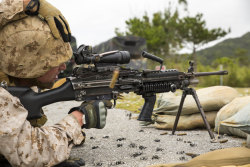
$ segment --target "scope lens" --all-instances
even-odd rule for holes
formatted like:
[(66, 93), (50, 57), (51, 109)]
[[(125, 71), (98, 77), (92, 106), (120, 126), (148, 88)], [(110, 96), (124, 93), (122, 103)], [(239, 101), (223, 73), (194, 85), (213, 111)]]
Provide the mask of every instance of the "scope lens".
[(112, 54), (106, 55), (102, 57), (101, 58), (99, 62), (100, 63), (105, 63), (120, 64), (126, 64), (130, 62), (130, 55), (128, 51), (118, 51), (120, 52), (116, 52)]
[(122, 59), (120, 64), (126, 64), (130, 62), (130, 53), (127, 51), (120, 51), (120, 52), (122, 56), (121, 55)]

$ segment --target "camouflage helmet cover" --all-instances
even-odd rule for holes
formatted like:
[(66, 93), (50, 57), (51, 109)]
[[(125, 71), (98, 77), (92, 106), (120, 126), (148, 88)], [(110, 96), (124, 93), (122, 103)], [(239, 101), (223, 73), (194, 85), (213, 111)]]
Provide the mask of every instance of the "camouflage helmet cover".
[(70, 59), (72, 55), (72, 51), (71, 47), (69, 43), (64, 43), (62, 39), (55, 39), (52, 34), (47, 24), (43, 21), (37, 17), (26, 17), (26, 18), (10, 23), (0, 30), (0, 69), (5, 73), (11, 76), (22, 78), (35, 78), (39, 77), (43, 75), (52, 68), (58, 66), (63, 63)]

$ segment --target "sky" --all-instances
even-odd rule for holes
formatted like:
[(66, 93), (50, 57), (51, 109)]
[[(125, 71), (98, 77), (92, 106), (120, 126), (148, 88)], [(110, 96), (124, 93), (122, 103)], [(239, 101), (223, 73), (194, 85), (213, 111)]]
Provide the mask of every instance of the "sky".
[[(153, 13), (164, 10), (169, 7), (169, 1), (173, 7), (178, 6), (179, 9), (183, 11), (183, 6), (178, 5), (177, 1), (178, 0), (70, 0), (47, 0), (60, 10), (66, 18), (69, 23), (72, 33), (77, 39), (77, 45), (83, 44), (95, 46), (100, 43), (108, 40), (115, 36), (115, 28), (119, 28), (122, 32), (126, 30), (126, 26), (125, 21), (131, 18), (137, 17), (141, 18), (147, 11), (148, 16), (152, 16)], [(198, 13), (203, 13), (203, 17), (207, 24), (207, 28), (218, 28), (220, 27), (226, 30), (231, 29), (231, 33), (219, 40), (212, 42), (207, 45), (203, 46), (203, 48), (211, 46), (225, 39), (239, 37), (250, 31), (250, 0), (188, 0), (188, 12), (182, 12), (182, 15), (194, 16)], [(187, 52), (192, 51), (187, 49), (187, 48), (183, 51)]]

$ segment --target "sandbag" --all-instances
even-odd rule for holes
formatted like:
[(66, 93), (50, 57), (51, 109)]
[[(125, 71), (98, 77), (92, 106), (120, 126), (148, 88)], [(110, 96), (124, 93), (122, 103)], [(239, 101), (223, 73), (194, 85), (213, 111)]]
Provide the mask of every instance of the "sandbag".
[(149, 166), (152, 167), (249, 167), (250, 165), (250, 149), (249, 149), (245, 147), (237, 147), (233, 148), (228, 148), (214, 151), (203, 154), (185, 163), (173, 164), (169, 164), (163, 165), (165, 164)]
[[(239, 97), (234, 99), (233, 101), (222, 108), (221, 109), (217, 114), (215, 121), (215, 128), (214, 130), (219, 133), (233, 135), (241, 137), (246, 138), (247, 134), (240, 129), (240, 128), (235, 128), (237, 123), (237, 126), (239, 127), (239, 125), (243, 126), (244, 125), (249, 125), (250, 121), (249, 110), (248, 104), (250, 103), (250, 96), (247, 96), (243, 97)], [(235, 124), (233, 128), (232, 124)], [(226, 122), (223, 124), (221, 123)], [(229, 122), (230, 124), (230, 125), (228, 124)], [(233, 122), (236, 121), (238, 122)]]
[[(214, 87), (203, 88), (196, 91), (200, 102), (205, 112), (210, 111), (218, 111), (225, 105), (232, 101), (234, 98), (239, 96), (239, 93), (233, 88), (225, 86), (212, 86)], [(155, 113), (161, 114), (174, 115), (178, 112), (179, 104), (180, 104), (181, 96), (177, 96), (170, 92), (169, 93), (165, 93), (161, 95), (158, 101), (158, 108), (154, 109)], [(199, 111), (195, 102), (195, 101), (191, 95), (187, 95), (187, 96), (184, 103), (181, 115), (187, 115), (195, 113), (198, 113)]]
[[(202, 117), (200, 113), (194, 113), (196, 114), (186, 115), (180, 116), (180, 118), (177, 126), (177, 130), (189, 130), (199, 128), (205, 128), (205, 125), (203, 121)], [(160, 129), (168, 130), (172, 130), (173, 128), (176, 116), (170, 115), (157, 115), (156, 118), (156, 123), (154, 124), (155, 128)], [(207, 120), (211, 127), (214, 127), (214, 123), (217, 113), (217, 111), (212, 111), (210, 112), (206, 112), (206, 116)]]

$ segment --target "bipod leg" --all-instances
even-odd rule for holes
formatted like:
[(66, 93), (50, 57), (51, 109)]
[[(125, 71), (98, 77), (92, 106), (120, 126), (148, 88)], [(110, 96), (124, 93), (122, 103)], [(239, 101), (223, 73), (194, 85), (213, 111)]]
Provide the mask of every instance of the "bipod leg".
[(201, 114), (203, 120), (207, 129), (211, 139), (215, 139), (214, 135), (211, 130), (210, 126), (207, 120), (203, 109), (201, 105), (195, 90), (193, 88), (189, 88), (191, 89), (190, 92), (192, 95), (194, 99)]
[(182, 96), (178, 110), (175, 121), (174, 126), (172, 132), (172, 134), (173, 136), (176, 130), (180, 115), (181, 115), (181, 112), (183, 107), (184, 101), (186, 97), (187, 93), (184, 89), (182, 95)]

